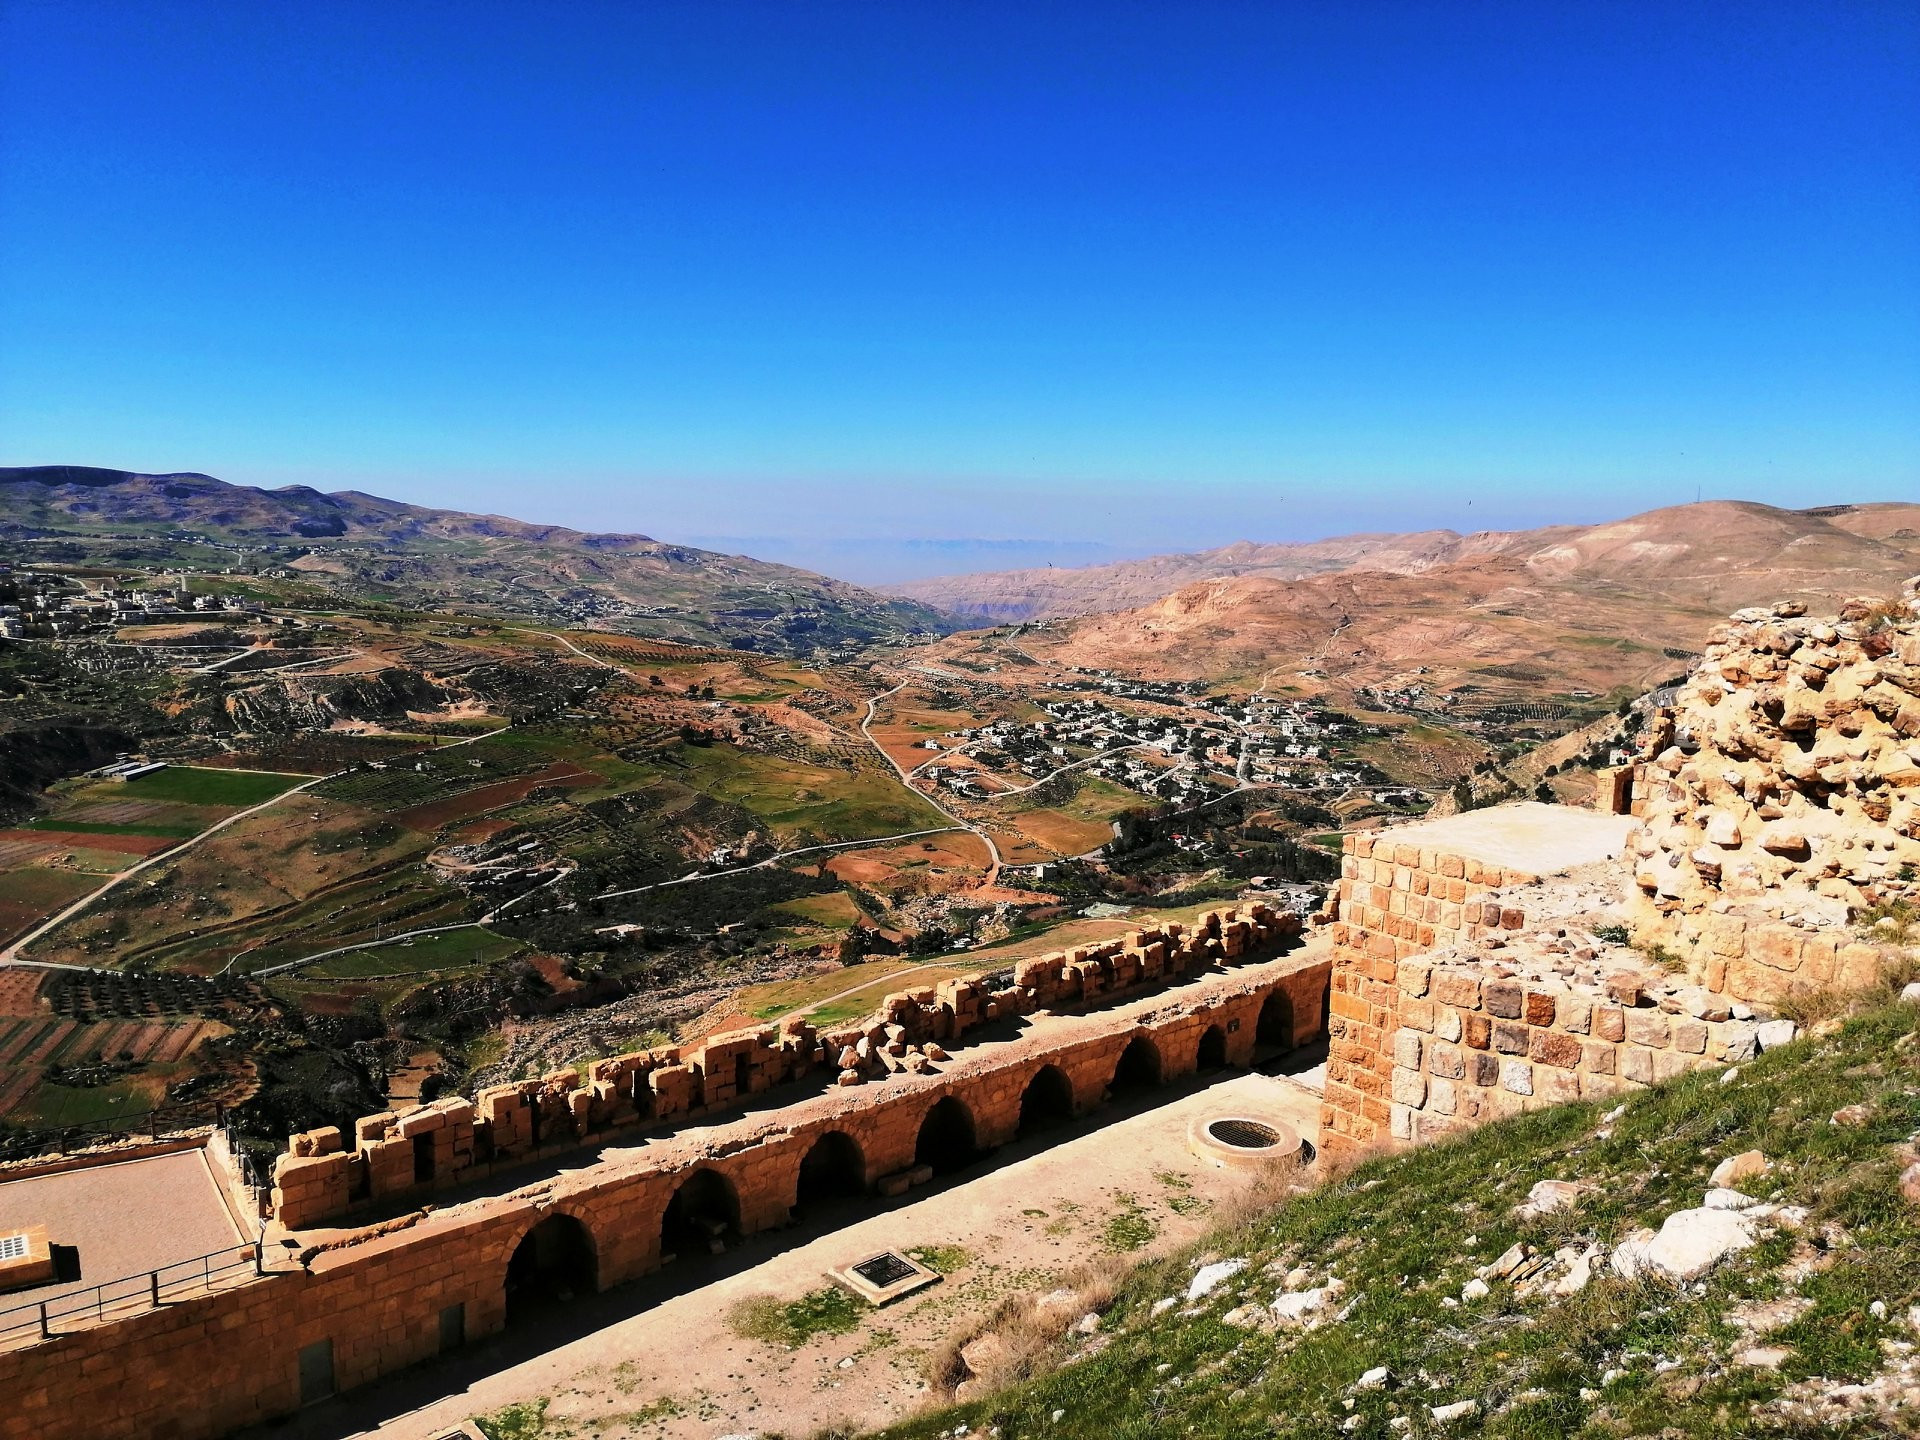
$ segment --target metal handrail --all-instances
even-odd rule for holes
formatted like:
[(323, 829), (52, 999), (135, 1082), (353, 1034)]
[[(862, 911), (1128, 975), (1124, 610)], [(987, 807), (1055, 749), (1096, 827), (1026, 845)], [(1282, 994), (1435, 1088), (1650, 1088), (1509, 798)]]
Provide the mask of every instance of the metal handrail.
[(227, 1277), (244, 1268), (254, 1276), (266, 1274), (260, 1244), (250, 1242), (91, 1287), (0, 1311), (0, 1344), (28, 1336), (42, 1341), (56, 1336), (58, 1323), (84, 1317), (100, 1324), (108, 1319), (158, 1308), (170, 1298), (212, 1289), (216, 1279)]
[(200, 1128), (226, 1126), (225, 1106), (215, 1103), (161, 1105), (140, 1112), (54, 1126), (8, 1126), (0, 1123), (0, 1154), (18, 1157), (50, 1153), (62, 1153), (77, 1137), (92, 1138), (107, 1134), (147, 1135), (157, 1140), (164, 1134), (178, 1134)]

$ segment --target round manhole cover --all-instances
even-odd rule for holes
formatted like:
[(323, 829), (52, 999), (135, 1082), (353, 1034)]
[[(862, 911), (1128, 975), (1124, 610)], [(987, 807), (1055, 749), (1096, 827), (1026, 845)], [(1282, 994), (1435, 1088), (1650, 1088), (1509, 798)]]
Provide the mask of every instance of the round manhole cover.
[(1249, 1119), (1229, 1118), (1210, 1122), (1207, 1127), (1209, 1137), (1222, 1144), (1241, 1149), (1266, 1149), (1280, 1145), (1282, 1138), (1280, 1132), (1269, 1126)]

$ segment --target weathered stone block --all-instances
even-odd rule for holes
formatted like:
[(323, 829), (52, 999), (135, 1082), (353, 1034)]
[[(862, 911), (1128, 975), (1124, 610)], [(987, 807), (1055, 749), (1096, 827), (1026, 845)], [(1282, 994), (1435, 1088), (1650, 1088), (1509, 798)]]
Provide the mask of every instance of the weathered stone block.
[(1429, 1048), (1428, 1069), (1433, 1076), (1450, 1079), (1463, 1078), (1465, 1073), (1465, 1058), (1459, 1049), (1452, 1045), (1436, 1043)]
[(1627, 1040), (1635, 1045), (1651, 1048), (1664, 1048), (1669, 1040), (1669, 1024), (1666, 1016), (1657, 1010), (1645, 1009), (1635, 1009), (1625, 1013), (1625, 1030)]
[(1563, 1069), (1574, 1069), (1580, 1064), (1582, 1056), (1581, 1045), (1577, 1038), (1563, 1032), (1537, 1028), (1532, 1033), (1531, 1058), (1544, 1064)]
[(1494, 1050), (1502, 1054), (1523, 1055), (1529, 1052), (1531, 1031), (1524, 1023), (1500, 1022), (1494, 1024), (1492, 1042)]
[(1556, 1007), (1555, 996), (1549, 993), (1534, 991), (1528, 991), (1525, 998), (1525, 1017), (1528, 1024), (1536, 1026), (1550, 1026), (1554, 1023)]
[(1490, 981), (1482, 986), (1482, 1001), (1487, 1012), (1496, 1017), (1507, 1019), (1517, 1019), (1523, 1017), (1525, 1000), (1523, 987), (1515, 983), (1506, 981)]
[(1527, 1062), (1516, 1060), (1509, 1060), (1501, 1063), (1500, 1078), (1500, 1088), (1516, 1095), (1533, 1095), (1533, 1069)]
[(1621, 1009), (1613, 1007), (1600, 1007), (1595, 1010), (1593, 1025), (1593, 1033), (1601, 1040), (1617, 1044), (1625, 1039), (1625, 1014)]
[(1486, 1050), (1491, 1043), (1492, 1023), (1486, 1016), (1474, 1013), (1468, 1013), (1462, 1016), (1464, 1042), (1471, 1048), (1478, 1050)]

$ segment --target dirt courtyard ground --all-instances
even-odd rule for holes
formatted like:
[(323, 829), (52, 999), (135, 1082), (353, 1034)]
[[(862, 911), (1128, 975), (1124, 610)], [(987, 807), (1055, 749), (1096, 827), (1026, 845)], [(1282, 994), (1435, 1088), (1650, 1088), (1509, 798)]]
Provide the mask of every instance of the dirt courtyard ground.
[[(926, 1360), (951, 1333), (1013, 1292), (1044, 1293), (1084, 1262), (1118, 1252), (1143, 1256), (1173, 1248), (1203, 1232), (1223, 1204), (1250, 1186), (1250, 1177), (1197, 1160), (1186, 1147), (1187, 1128), (1196, 1118), (1238, 1115), (1285, 1121), (1310, 1140), (1317, 1137), (1318, 1094), (1292, 1078), (1235, 1070), (1195, 1078), (1132, 1102), (1117, 1102), (1060, 1130), (1008, 1146), (966, 1173), (897, 1201), (851, 1200), (793, 1229), (753, 1237), (695, 1271), (678, 1264), (633, 1285), (577, 1300), (551, 1320), (517, 1329), (258, 1433), (286, 1440), (331, 1440), (374, 1434), (392, 1440), (434, 1440), (469, 1418), (545, 1402), (544, 1440), (699, 1440), (766, 1433), (802, 1438), (835, 1421), (880, 1425), (927, 1403)], [(793, 1349), (739, 1336), (727, 1320), (738, 1304), (761, 1296), (791, 1302), (825, 1286), (824, 1272), (888, 1248), (931, 1253), (950, 1274), (934, 1288), (882, 1310), (864, 1312), (852, 1333), (817, 1335)], [(1306, 1082), (1319, 1080), (1311, 1051), (1294, 1056)]]

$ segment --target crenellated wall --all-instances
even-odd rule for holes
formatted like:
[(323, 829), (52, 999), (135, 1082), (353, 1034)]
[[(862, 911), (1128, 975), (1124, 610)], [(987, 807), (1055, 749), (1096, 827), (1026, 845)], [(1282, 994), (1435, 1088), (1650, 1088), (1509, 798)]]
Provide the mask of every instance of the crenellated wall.
[(272, 1211), (289, 1231), (337, 1222), (348, 1214), (454, 1186), (625, 1130), (674, 1124), (728, 1110), (746, 1098), (814, 1077), (848, 1088), (895, 1074), (929, 1074), (982, 1025), (1010, 1017), (1112, 1004), (1285, 945), (1301, 931), (1297, 915), (1254, 903), (1128, 934), (1115, 940), (1020, 961), (998, 976), (956, 978), (887, 995), (875, 1013), (858, 1023), (821, 1032), (803, 1020), (713, 1036), (701, 1043), (627, 1053), (514, 1084), (486, 1088), (470, 1100), (455, 1096), (407, 1113), (382, 1112), (357, 1121), (351, 1141), (336, 1127), (296, 1135), (276, 1167)]

